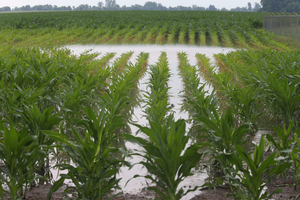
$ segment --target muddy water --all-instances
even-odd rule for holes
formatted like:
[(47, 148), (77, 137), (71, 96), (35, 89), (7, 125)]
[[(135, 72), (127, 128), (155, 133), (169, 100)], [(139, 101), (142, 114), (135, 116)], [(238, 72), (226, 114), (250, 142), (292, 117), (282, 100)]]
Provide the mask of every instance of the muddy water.
[[(114, 58), (109, 62), (111, 63), (123, 53), (133, 51), (134, 53), (129, 61), (134, 64), (137, 57), (141, 52), (145, 52), (149, 53), (148, 65), (153, 65), (157, 62), (160, 55), (164, 50), (167, 54), (170, 69), (172, 75), (170, 79), (169, 86), (171, 87), (170, 92), (172, 96), (170, 99), (170, 104), (176, 105), (173, 109), (176, 120), (180, 118), (184, 119), (188, 119), (188, 114), (185, 112), (180, 112), (182, 101), (181, 103), (180, 93), (183, 89), (180, 76), (178, 74), (178, 62), (177, 53), (182, 51), (186, 53), (191, 65), (196, 65), (197, 61), (195, 57), (196, 53), (204, 54), (208, 57), (212, 59), (214, 54), (230, 52), (236, 50), (232, 48), (192, 46), (186, 45), (71, 45), (73, 46), (65, 46), (72, 50), (74, 54), (79, 55), (87, 50), (91, 50), (91, 52), (101, 52), (100, 57), (109, 52), (115, 52), (116, 54)], [(143, 175), (147, 173), (146, 169), (138, 165), (137, 165), (130, 169), (123, 167), (119, 176), (122, 178), (120, 184), (123, 191), (125, 193), (135, 194), (140, 192), (142, 188), (146, 187), (146, 181), (142, 178), (138, 178), (131, 180), (126, 186), (126, 182), (136, 174)], [(194, 176), (186, 178), (179, 187), (182, 187), (187, 189), (202, 185), (207, 175), (206, 173), (198, 173), (196, 172)], [(139, 124), (146, 125), (146, 119), (142, 117), (144, 111), (139, 107), (134, 110), (133, 120)], [(148, 81), (148, 74), (140, 81), (139, 88), (141, 90), (147, 90), (146, 84)], [(125, 143), (128, 150), (136, 149), (138, 151), (142, 150), (139, 146), (128, 142)], [(131, 163), (136, 163), (142, 160), (139, 157), (126, 158)], [(184, 197), (183, 199), (190, 199), (195, 195), (200, 193), (200, 191), (196, 191)], [(138, 128), (131, 126), (132, 132), (135, 133)], [(54, 172), (54, 178), (57, 178), (57, 171)], [(191, 125), (187, 124), (187, 132), (189, 129)], [(205, 89), (211, 91), (211, 88), (208, 87)]]

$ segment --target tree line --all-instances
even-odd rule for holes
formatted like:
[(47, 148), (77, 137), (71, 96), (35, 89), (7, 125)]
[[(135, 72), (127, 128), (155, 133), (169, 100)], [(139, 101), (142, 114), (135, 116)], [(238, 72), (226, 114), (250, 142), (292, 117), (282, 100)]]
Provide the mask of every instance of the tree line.
[(105, 2), (98, 2), (97, 6), (93, 6), (86, 4), (82, 4), (77, 7), (73, 6), (63, 6), (59, 7), (55, 5), (53, 6), (48, 4), (44, 5), (37, 5), (33, 6), (27, 5), (20, 7), (11, 8), (8, 6), (0, 8), (0, 12), (15, 11), (57, 11), (80, 10), (198, 10), (221, 11), (232, 11), (253, 12), (257, 12), (261, 7), (260, 3), (255, 3), (254, 8), (249, 1), (248, 6), (243, 7), (239, 7), (233, 8), (229, 10), (225, 8), (219, 9), (212, 5), (206, 8), (201, 6), (193, 5), (189, 7), (182, 6), (170, 7), (163, 6), (161, 3), (158, 3), (149, 1), (142, 5), (136, 4), (128, 7), (124, 5), (122, 7), (117, 4), (115, 0), (105, 0)]
[(261, 10), (261, 11), (270, 12), (285, 12), (294, 13), (292, 12), (299, 13), (300, 11), (300, 0), (261, 0), (261, 5), (263, 6)]

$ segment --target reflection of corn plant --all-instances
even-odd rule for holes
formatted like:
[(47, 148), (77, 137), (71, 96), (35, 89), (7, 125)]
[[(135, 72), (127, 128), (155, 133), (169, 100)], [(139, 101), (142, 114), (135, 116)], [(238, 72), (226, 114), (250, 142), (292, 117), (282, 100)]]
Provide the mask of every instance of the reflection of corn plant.
[(195, 43), (196, 29), (196, 25), (191, 23), (189, 23), (188, 28), (188, 34), (189, 44), (194, 45)]
[[(265, 141), (264, 137), (262, 137), (259, 145), (255, 147), (253, 158), (249, 154), (245, 152), (243, 148), (239, 145), (236, 146), (236, 151), (238, 155), (232, 154), (227, 157), (230, 162), (235, 165), (239, 173), (237, 173), (238, 178), (230, 177), (236, 187), (236, 192), (234, 196), (240, 199), (246, 199), (257, 200), (269, 198), (275, 193), (279, 193), (283, 190), (281, 189), (276, 190), (271, 194), (269, 196), (267, 191), (263, 193), (264, 187), (277, 175), (282, 173), (291, 166), (291, 162), (285, 162), (278, 165), (275, 157), (276, 153), (273, 153), (266, 158), (266, 159), (262, 161), (263, 156), (264, 152), (264, 145)], [(266, 176), (264, 173), (271, 167)], [(247, 164), (246, 167), (242, 164), (245, 162)]]
[(5, 199), (4, 197), (4, 193), (2, 184), (4, 183), (8, 186), (10, 198), (13, 200), (22, 199), (25, 195), (29, 185), (35, 178), (34, 171), (34, 166), (35, 162), (41, 155), (44, 156), (43, 152), (39, 150), (39, 146), (36, 142), (38, 136), (32, 136), (26, 128), (22, 128), (20, 131), (15, 128), (12, 122), (9, 125), (10, 128), (4, 127), (0, 125), (1, 132), (3, 132), (3, 139), (0, 140), (0, 160), (4, 161), (6, 169), (0, 168), (0, 195), (1, 199)]
[(178, 41), (179, 43), (184, 44), (185, 42), (186, 37), (188, 32), (188, 25), (186, 24), (182, 24), (181, 27), (180, 32), (179, 30)]
[(173, 43), (176, 41), (174, 41), (176, 37), (177, 37), (179, 32), (180, 26), (178, 22), (174, 22), (171, 28), (169, 29), (171, 29), (169, 35), (168, 33), (168, 37), (167, 42), (169, 43)]
[(206, 28), (205, 24), (200, 22), (199, 24), (198, 22), (198, 25), (197, 32), (199, 36), (200, 44), (201, 46), (205, 46), (207, 43), (206, 32)]

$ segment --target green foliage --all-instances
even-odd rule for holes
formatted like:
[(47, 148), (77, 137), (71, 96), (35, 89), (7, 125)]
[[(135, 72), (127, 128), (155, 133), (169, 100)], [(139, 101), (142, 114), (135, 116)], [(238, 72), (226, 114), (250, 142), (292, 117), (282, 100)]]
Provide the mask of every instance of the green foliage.
[(294, 174), (294, 182), (295, 186), (300, 187), (300, 180), (299, 176), (300, 170), (300, 158), (299, 160), (300, 152), (300, 143), (299, 138), (300, 130), (299, 128), (295, 130), (294, 137), (295, 142), (296, 140), (295, 148), (293, 148), (291, 153), (290, 154), (291, 158), (293, 162), (293, 167), (292, 167)]
[(97, 116), (90, 106), (86, 109), (83, 109), (86, 116), (83, 122), (87, 129), (82, 139), (80, 135), (75, 129), (72, 129), (72, 133), (75, 141), (71, 141), (66, 137), (60, 134), (48, 131), (44, 131), (45, 134), (56, 141), (63, 143), (62, 150), (65, 151), (76, 165), (75, 166), (68, 164), (62, 164), (56, 165), (64, 169), (68, 169), (68, 174), (61, 174), (61, 178), (53, 186), (51, 190), (48, 194), (47, 199), (51, 199), (51, 194), (57, 190), (63, 184), (63, 180), (70, 178), (75, 185), (75, 187), (67, 187), (66, 192), (70, 192), (71, 188), (75, 188), (79, 200), (80, 199), (101, 199), (114, 189), (118, 188), (119, 179), (115, 178), (120, 166), (124, 159), (123, 155), (121, 158), (115, 157), (116, 153), (121, 152), (121, 149), (117, 147), (112, 147), (117, 137), (114, 133), (115, 129), (123, 126), (122, 118), (118, 117), (111, 121), (105, 122), (109, 117), (110, 113), (103, 108)]
[[(173, 114), (169, 114), (172, 108), (169, 105), (168, 82), (170, 75), (170, 71), (167, 60), (166, 53), (162, 52), (158, 63), (150, 68), (149, 92), (145, 93), (146, 103), (145, 116), (149, 123), (149, 127), (139, 125), (135, 124), (141, 131), (149, 137), (149, 140), (136, 136), (128, 135), (124, 135), (125, 139), (138, 144), (144, 149), (144, 153), (134, 153), (146, 159), (138, 163), (143, 165), (151, 175), (146, 175), (145, 177), (157, 185), (153, 187), (151, 185), (148, 189), (153, 190), (163, 199), (168, 199), (172, 200), (179, 199), (189, 192), (197, 189), (197, 187), (194, 188), (185, 192), (181, 187), (179, 190), (178, 186), (185, 178), (192, 175), (191, 170), (199, 163), (202, 154), (198, 152), (199, 148), (198, 144), (193, 144), (186, 149), (190, 133), (186, 134), (185, 121), (182, 119), (175, 121)], [(138, 177), (139, 175), (134, 176)]]
[(281, 0), (261, 0), (262, 7), (263, 5), (262, 11), (269, 12), (289, 12), (291, 13), (296, 12), (296, 13), (300, 12), (300, 3), (296, 0), (289, 1), (287, 0), (279, 1)]
[(1, 199), (4, 199), (4, 195), (2, 183), (4, 183), (8, 186), (9, 190), (10, 199), (14, 200), (21, 199), (26, 195), (27, 188), (32, 181), (34, 181), (35, 177), (34, 173), (36, 160), (40, 158), (45, 156), (43, 151), (39, 150), (40, 147), (37, 143), (37, 135), (31, 135), (29, 131), (25, 128), (18, 130), (10, 120), (8, 128), (2, 125), (0, 131), (3, 132), (3, 137), (0, 141), (0, 158), (4, 163), (6, 168), (0, 168), (0, 182), (1, 180), (0, 189), (0, 195)]
[[(279, 45), (263, 39), (265, 34), (252, 27), (253, 21), (262, 22), (261, 14), (252, 12), (245, 13), (235, 12), (171, 11), (143, 11), (82, 11), (62, 12), (32, 13), (28, 12), (20, 13), (1, 13), (0, 32), (1, 39), (0, 44), (3, 48), (8, 45), (13, 47), (26, 46), (39, 46), (48, 47), (59, 46), (69, 44), (98, 44), (107, 43), (111, 44), (128, 43), (151, 43), (162, 44), (167, 43), (172, 44), (177, 43), (206, 45), (206, 44), (243, 47), (247, 48), (258, 47), (267, 48)], [(252, 45), (247, 45), (248, 41)]]
[(275, 138), (271, 136), (273, 135), (267, 134), (266, 139), (267, 137), (268, 141), (272, 143), (277, 150), (282, 156), (286, 156), (287, 154), (287, 153), (291, 152), (294, 147), (295, 143), (294, 136), (291, 140), (291, 136), (293, 136), (293, 131), (292, 133), (294, 126), (294, 120), (292, 120), (292, 121), (286, 130), (285, 123), (283, 123), (283, 129), (281, 129), (278, 127), (274, 127), (274, 128), (276, 132), (276, 137), (277, 135), (278, 139), (273, 139)]
[(232, 110), (230, 109), (221, 115), (221, 119), (217, 114), (213, 120), (208, 117), (200, 114), (196, 115), (197, 121), (203, 124), (207, 135), (203, 137), (207, 137), (209, 142), (207, 145), (211, 146), (211, 151), (216, 155), (222, 153), (230, 153), (234, 152), (234, 148), (236, 145), (240, 145), (246, 142), (245, 134), (249, 131), (249, 125), (245, 124), (235, 128), (235, 122), (233, 116)]
[[(138, 164), (143, 164), (151, 175), (146, 175), (145, 178), (150, 179), (157, 186), (147, 188), (153, 190), (163, 199), (178, 200), (189, 192), (197, 189), (197, 187), (184, 192), (182, 188), (178, 190), (178, 185), (187, 177), (192, 175), (191, 170), (197, 165), (201, 158), (202, 154), (198, 153), (199, 147), (198, 145), (194, 144), (190, 146), (186, 149), (189, 136), (185, 133), (185, 123), (183, 119), (175, 121), (173, 116), (171, 113), (166, 119), (165, 123), (160, 124), (149, 121), (150, 127), (145, 127), (138, 125), (136, 125), (141, 131), (149, 137), (150, 143), (148, 140), (130, 135), (125, 135), (125, 138), (129, 141), (134, 142), (143, 147), (145, 151), (141, 154), (137, 154), (146, 159)], [(155, 179), (152, 175), (155, 175)]]
[[(263, 192), (264, 187), (276, 176), (284, 172), (287, 168), (291, 167), (291, 162), (286, 162), (278, 164), (277, 160), (275, 158), (276, 153), (270, 154), (267, 158), (262, 161), (264, 150), (265, 140), (262, 135), (259, 145), (255, 147), (253, 158), (239, 145), (236, 146), (237, 155), (233, 154), (227, 157), (230, 162), (235, 165), (239, 173), (237, 173), (237, 177), (230, 177), (235, 185), (236, 190), (235, 197), (239, 199), (252, 199), (257, 200), (262, 199), (271, 198), (274, 193), (279, 193), (283, 190), (279, 189), (276, 190), (271, 194), (269, 196), (267, 191)], [(246, 167), (242, 164), (246, 162)], [(267, 172), (267, 171), (271, 166), (271, 169)], [(266, 171), (268, 175), (265, 175)]]
[(291, 82), (287, 79), (279, 80), (275, 78), (269, 79), (268, 87), (267, 92), (268, 90), (267, 101), (267, 102), (271, 104), (272, 108), (276, 110), (277, 111), (279, 115), (281, 115), (285, 122), (288, 124), (292, 121), (294, 113), (298, 110), (300, 109), (300, 96), (298, 86), (298, 82), (295, 81)]

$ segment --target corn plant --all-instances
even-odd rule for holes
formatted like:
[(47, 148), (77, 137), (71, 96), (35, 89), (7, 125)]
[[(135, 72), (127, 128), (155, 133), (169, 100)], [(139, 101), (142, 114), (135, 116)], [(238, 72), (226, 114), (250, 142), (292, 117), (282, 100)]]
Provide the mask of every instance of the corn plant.
[(180, 75), (181, 75), (183, 79), (184, 89), (182, 97), (184, 97), (184, 103), (185, 101), (184, 107), (192, 116), (193, 120), (195, 116), (195, 115), (200, 113), (204, 115), (205, 116), (209, 116), (212, 111), (214, 106), (216, 106), (217, 101), (218, 100), (214, 98), (214, 92), (213, 92), (209, 95), (207, 94), (208, 92), (204, 90), (205, 84), (202, 84), (200, 78), (198, 74), (198, 71), (195, 66), (192, 66), (188, 64), (187, 55), (184, 53), (178, 53), (178, 56), (180, 64), (179, 67), (180, 71)]
[(178, 186), (185, 178), (192, 175), (192, 170), (200, 161), (202, 154), (198, 153), (199, 147), (195, 144), (192, 145), (185, 150), (189, 138), (186, 134), (185, 123), (182, 119), (175, 121), (172, 114), (168, 116), (167, 115), (165, 123), (159, 124), (155, 122), (149, 121), (150, 127), (145, 127), (138, 125), (136, 125), (141, 131), (149, 137), (150, 141), (142, 138), (129, 135), (125, 135), (125, 138), (129, 141), (139, 144), (145, 150), (142, 154), (136, 153), (146, 160), (139, 163), (145, 167), (151, 175), (146, 175), (145, 178), (149, 179), (157, 185), (148, 187), (148, 189), (153, 190), (163, 199), (167, 199), (171, 200), (180, 199), (189, 192), (197, 189), (197, 187), (184, 192), (182, 188), (179, 189)]
[[(150, 68), (151, 71), (149, 85), (150, 91), (145, 95), (146, 99), (146, 107), (145, 111), (146, 117), (149, 123), (149, 127), (133, 124), (136, 126), (145, 134), (149, 137), (149, 140), (137, 136), (125, 135), (125, 139), (138, 144), (146, 150), (142, 153), (135, 153), (146, 160), (139, 163), (146, 167), (146, 168), (151, 175), (146, 175), (145, 178), (149, 179), (156, 185), (148, 187), (148, 189), (153, 190), (163, 199), (179, 199), (184, 195), (191, 191), (194, 191), (197, 187), (191, 190), (184, 192), (182, 188), (178, 190), (178, 185), (188, 176), (192, 175), (191, 170), (199, 161), (202, 154), (198, 153), (199, 148), (197, 144), (192, 145), (186, 149), (189, 135), (186, 135), (185, 126), (185, 121), (181, 119), (176, 121), (175, 122), (173, 114), (169, 114), (170, 112), (168, 89), (167, 84), (170, 74), (165, 51), (160, 56), (158, 63)], [(138, 177), (139, 175), (134, 176)]]
[(274, 77), (275, 78), (269, 79), (268, 88), (266, 89), (268, 92), (266, 97), (267, 101), (272, 107), (272, 109), (275, 109), (279, 116), (280, 117), (288, 124), (292, 121), (294, 113), (298, 110), (300, 109), (300, 95), (298, 91), (298, 82), (294, 81), (290, 83), (288, 80), (279, 80)]
[(168, 82), (170, 75), (170, 69), (168, 68), (168, 64), (166, 54), (166, 52), (162, 52), (158, 62), (156, 66), (152, 66), (150, 69), (151, 73), (150, 74), (150, 78), (148, 86), (150, 91), (145, 93), (147, 94), (144, 96), (146, 100), (146, 106), (147, 106), (145, 110), (146, 116), (149, 121), (154, 121), (157, 123), (163, 123), (168, 112), (170, 112), (171, 108), (169, 105), (169, 96), (168, 92), (169, 88), (168, 86)]
[[(62, 164), (56, 165), (63, 169), (68, 169), (68, 174), (61, 174), (61, 178), (56, 182), (54, 184), (48, 194), (47, 199), (51, 199), (51, 194), (61, 187), (65, 179), (71, 179), (74, 184), (78, 199), (102, 199), (104, 196), (109, 194), (113, 189), (117, 189), (119, 180), (115, 177), (124, 158), (116, 158), (114, 155), (122, 150), (118, 147), (111, 146), (116, 142), (117, 136), (113, 133), (117, 127), (122, 127), (123, 125), (121, 116), (115, 118), (111, 121), (106, 122), (110, 117), (108, 112), (102, 109), (98, 115), (94, 113), (91, 107), (83, 108), (84, 113), (86, 116), (82, 122), (87, 129), (82, 139), (80, 135), (75, 129), (72, 129), (72, 133), (75, 141), (71, 141), (66, 137), (57, 133), (46, 131), (45, 132), (48, 136), (63, 144), (62, 148), (72, 159), (76, 166), (73, 166), (69, 164)], [(71, 193), (70, 189), (74, 187), (68, 187), (65, 192)]]
[(294, 182), (295, 186), (299, 188), (300, 184), (300, 180), (299, 176), (300, 170), (300, 161), (299, 157), (300, 151), (300, 142), (299, 138), (300, 130), (298, 129), (297, 129), (294, 134), (294, 139), (296, 142), (295, 146), (292, 151), (290, 155), (293, 162), (293, 166), (292, 169), (294, 173)]
[(186, 40), (185, 42), (188, 32), (188, 25), (186, 24), (182, 24), (182, 25), (179, 32), (178, 39), (178, 43), (183, 44), (186, 42)]
[[(209, 116), (205, 116), (200, 113), (195, 116), (195, 121), (200, 124), (206, 134), (201, 136), (208, 140), (199, 145), (203, 146), (208, 148), (206, 150), (207, 154), (212, 156), (211, 159), (212, 167), (211, 171), (214, 179), (214, 175), (223, 181), (229, 181), (224, 179), (226, 175), (231, 175), (237, 173), (232, 170), (232, 166), (224, 156), (230, 154), (235, 153), (234, 146), (246, 143), (247, 138), (247, 134), (250, 129), (248, 124), (243, 124), (236, 128), (234, 117), (231, 109), (222, 114), (221, 118), (214, 109), (214, 117)], [(205, 184), (211, 186), (210, 183)], [(220, 182), (218, 179), (216, 183)]]
[[(266, 159), (262, 160), (264, 152), (265, 140), (262, 135), (259, 145), (255, 147), (253, 158), (250, 155), (250, 153), (246, 153), (244, 149), (238, 144), (235, 148), (238, 155), (232, 154), (226, 158), (234, 165), (235, 165), (237, 170), (240, 172), (235, 175), (238, 177), (230, 177), (234, 184), (235, 192), (233, 196), (239, 199), (251, 199), (258, 200), (262, 199), (271, 198), (274, 193), (280, 193), (283, 189), (276, 189), (273, 193), (268, 195), (267, 191), (263, 192), (263, 190), (268, 183), (277, 175), (282, 174), (287, 168), (291, 167), (291, 162), (285, 162), (278, 164), (278, 163), (275, 157), (276, 153), (275, 152), (268, 156)], [(267, 172), (267, 171), (271, 166), (271, 169)], [(242, 164), (245, 163), (246, 167)], [(268, 174), (264, 175), (265, 172)]]
[(0, 189), (0, 195), (1, 199), (6, 199), (3, 197), (7, 194), (3, 189), (2, 183), (4, 183), (8, 186), (9, 192), (9, 198), (13, 200), (22, 199), (25, 197), (27, 191), (30, 184), (35, 180), (36, 176), (33, 172), (36, 170), (35, 165), (36, 160), (44, 157), (45, 152), (39, 149), (39, 146), (37, 142), (37, 136), (30, 133), (25, 127), (20, 130), (17, 129), (11, 121), (8, 122), (9, 126), (3, 125), (0, 126), (3, 137), (0, 141), (0, 158), (4, 163), (6, 168), (0, 168), (0, 182), (1, 180)]
[[(40, 148), (42, 150), (45, 152), (45, 156), (40, 158), (37, 162), (35, 167), (38, 174), (42, 176), (46, 176), (46, 166), (49, 165), (49, 146), (51, 146), (54, 142), (53, 140), (49, 140), (42, 131), (47, 130), (52, 130), (56, 127), (58, 128), (59, 123), (62, 121), (62, 117), (57, 114), (53, 114), (54, 108), (54, 106), (50, 106), (52, 107), (46, 109), (41, 113), (39, 109), (34, 105), (32, 106), (25, 106), (25, 108), (22, 114), (21, 113), (23, 125), (30, 131), (31, 135), (37, 136), (36, 137), (36, 143)], [(38, 184), (42, 184), (42, 179), (40, 179), (40, 183)]]
[(294, 126), (294, 120), (291, 120), (293, 121), (289, 124), (288, 128), (285, 127), (285, 123), (283, 123), (283, 129), (282, 129), (278, 127), (274, 127), (274, 129), (278, 138), (279, 139), (275, 139), (272, 135), (268, 134), (267, 134), (266, 138), (267, 138), (269, 142), (271, 142), (279, 153), (283, 156), (287, 156), (288, 153), (291, 152), (294, 147), (295, 143), (294, 137), (293, 136), (291, 140), (291, 136), (295, 135), (292, 133)]
[[(127, 126), (126, 123), (129, 117), (126, 117), (128, 104), (130, 100), (130, 93), (140, 77), (139, 74), (143, 69), (144, 59), (148, 59), (146, 54), (140, 58), (141, 63), (134, 65), (129, 65), (125, 64), (123, 69), (117, 72), (110, 77), (111, 84), (104, 88), (102, 86), (103, 92), (94, 96), (96, 97), (93, 101), (95, 107), (81, 103), (81, 108), (82, 112), (80, 116), (70, 119), (77, 127), (71, 127), (71, 134), (75, 141), (74, 143), (64, 135), (50, 131), (45, 132), (49, 137), (54, 139), (63, 144), (62, 149), (69, 155), (76, 165), (76, 167), (69, 164), (64, 164), (56, 165), (63, 169), (69, 169), (68, 174), (61, 174), (61, 179), (54, 184), (47, 198), (51, 198), (51, 194), (59, 188), (65, 179), (71, 179), (75, 185), (78, 197), (78, 199), (101, 199), (106, 195), (110, 195), (113, 189), (117, 189), (119, 180), (116, 176), (122, 163), (124, 163), (124, 153), (119, 146), (121, 138), (118, 130)], [(89, 77), (93, 80), (93, 73)], [(113, 66), (116, 70), (119, 66)], [(70, 191), (69, 187), (66, 192)]]

